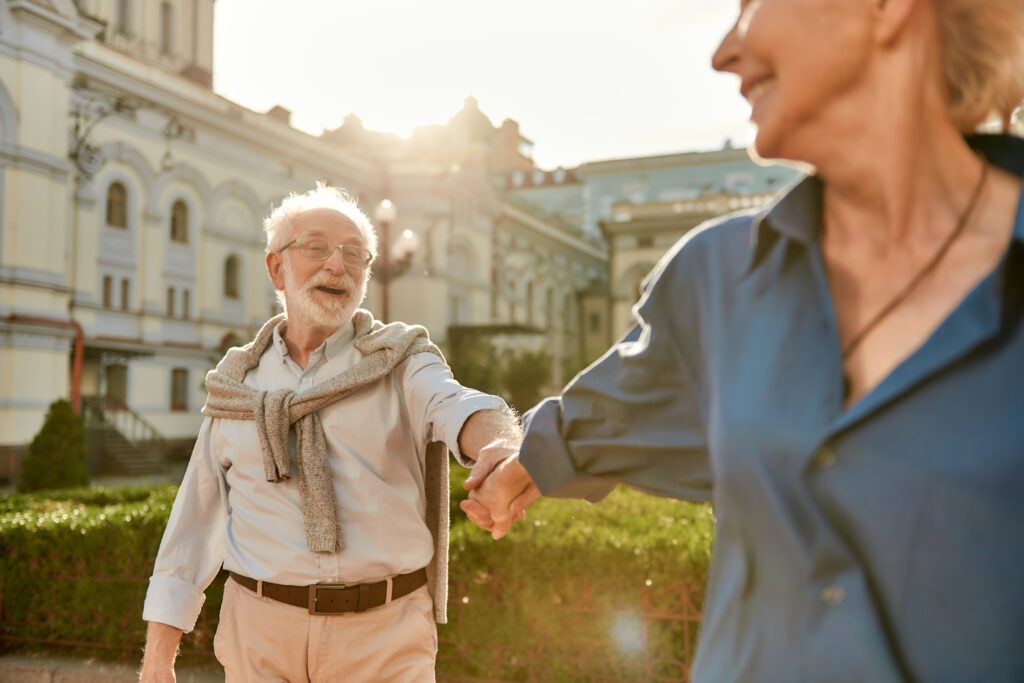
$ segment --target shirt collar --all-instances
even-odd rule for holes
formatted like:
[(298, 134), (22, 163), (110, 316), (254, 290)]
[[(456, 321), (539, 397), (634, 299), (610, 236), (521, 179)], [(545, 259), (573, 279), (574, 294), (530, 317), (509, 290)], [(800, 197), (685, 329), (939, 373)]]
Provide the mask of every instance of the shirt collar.
[[(1018, 176), (1024, 176), (1024, 138), (1004, 134), (967, 136), (967, 141), (974, 150), (981, 154), (992, 164)], [(1018, 206), (1012, 237), (1013, 242), (1024, 242), (1024, 192), (1023, 190)]]
[[(781, 191), (778, 200), (754, 215), (751, 232), (751, 248), (743, 274), (749, 273), (764, 257), (780, 236), (792, 238), (804, 244), (810, 244), (817, 240), (821, 227), (822, 193), (823, 188), (821, 180), (816, 176), (802, 176)], [(1024, 176), (1024, 139), (1006, 134), (980, 134), (966, 137), (968, 144), (992, 164), (1019, 176)], [(1013, 232), (1013, 241), (1024, 242), (1024, 195), (1023, 193)]]
[(750, 251), (743, 273), (748, 273), (762, 260), (779, 237), (789, 237), (807, 245), (815, 240), (820, 230), (822, 185), (818, 176), (801, 176), (781, 191), (776, 201), (754, 214), (751, 228)]
[[(351, 320), (344, 324), (324, 341), (314, 352), (314, 354), (322, 351), (326, 359), (330, 360), (343, 350), (354, 339), (355, 329)], [(282, 362), (288, 358), (288, 349), (281, 332), (285, 327), (287, 323), (286, 319), (280, 322), (273, 330), (272, 341), (274, 347), (280, 355)]]

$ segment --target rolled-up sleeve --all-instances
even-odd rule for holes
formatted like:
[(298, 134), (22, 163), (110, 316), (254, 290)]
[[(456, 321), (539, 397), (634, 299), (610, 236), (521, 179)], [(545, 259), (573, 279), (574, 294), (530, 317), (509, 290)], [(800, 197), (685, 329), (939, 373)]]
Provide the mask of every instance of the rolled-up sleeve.
[(600, 500), (620, 482), (656, 495), (702, 501), (710, 499), (711, 477), (698, 384), (685, 359), (687, 348), (695, 343), (682, 284), (674, 281), (673, 263), (667, 258), (652, 274), (650, 284), (636, 309), (637, 323), (624, 338), (565, 388), (560, 396), (545, 400), (524, 416), (525, 435), (520, 459), (544, 495)]
[(168, 624), (189, 633), (193, 629), (205, 599), (204, 592), (221, 567), (225, 555), (228, 500), (223, 468), (210, 451), (211, 431), (216, 428), (211, 418), (206, 418), (202, 425), (185, 475), (176, 497), (158, 552), (143, 609), (143, 620)]
[(411, 422), (419, 435), (421, 447), (432, 441), (444, 442), (460, 464), (472, 467), (473, 461), (465, 457), (459, 449), (458, 438), (464, 424), (471, 415), (482, 410), (495, 410), (511, 412), (506, 403), (499, 397), (462, 386), (455, 379), (448, 365), (434, 353), (419, 353), (411, 356), (400, 365), (405, 399)]

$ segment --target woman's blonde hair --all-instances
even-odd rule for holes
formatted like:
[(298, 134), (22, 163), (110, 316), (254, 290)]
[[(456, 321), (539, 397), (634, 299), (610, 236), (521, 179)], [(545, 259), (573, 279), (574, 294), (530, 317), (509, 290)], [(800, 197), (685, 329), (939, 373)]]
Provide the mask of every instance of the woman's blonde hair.
[(1008, 129), (1014, 110), (1024, 102), (1024, 0), (934, 0), (936, 4), (943, 57), (943, 70), (951, 116), (958, 127), (965, 133), (972, 132), (995, 115), (1001, 119), (1004, 129)]

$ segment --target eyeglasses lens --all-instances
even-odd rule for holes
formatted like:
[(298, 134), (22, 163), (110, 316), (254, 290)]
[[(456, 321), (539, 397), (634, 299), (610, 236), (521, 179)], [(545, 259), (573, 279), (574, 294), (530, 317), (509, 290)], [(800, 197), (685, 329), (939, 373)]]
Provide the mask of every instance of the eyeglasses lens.
[[(312, 260), (319, 261), (326, 261), (333, 251), (333, 247), (328, 241), (321, 238), (310, 238), (303, 241), (298, 245), (304, 255)], [(343, 260), (346, 264), (355, 267), (363, 268), (367, 266), (372, 258), (370, 252), (355, 245), (333, 245), (340, 246)]]

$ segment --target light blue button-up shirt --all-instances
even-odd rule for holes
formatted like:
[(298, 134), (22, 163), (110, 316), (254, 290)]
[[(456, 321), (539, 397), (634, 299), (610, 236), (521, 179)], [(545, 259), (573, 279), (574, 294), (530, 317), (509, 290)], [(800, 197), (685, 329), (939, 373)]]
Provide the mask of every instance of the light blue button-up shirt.
[[(521, 460), (545, 495), (602, 498), (618, 481), (663, 496), (714, 501), (717, 534), (693, 679), (699, 682), (897, 681), (1024, 682), (1024, 203), (1019, 207), (1010, 244), (1000, 263), (959, 305), (924, 344), (858, 403), (844, 410), (842, 360), (820, 243), (821, 184), (808, 177), (763, 212), (726, 218), (686, 236), (657, 266), (637, 307), (638, 326), (558, 396), (529, 412)], [(994, 164), (1024, 175), (1024, 139), (983, 135), (969, 141)]]

